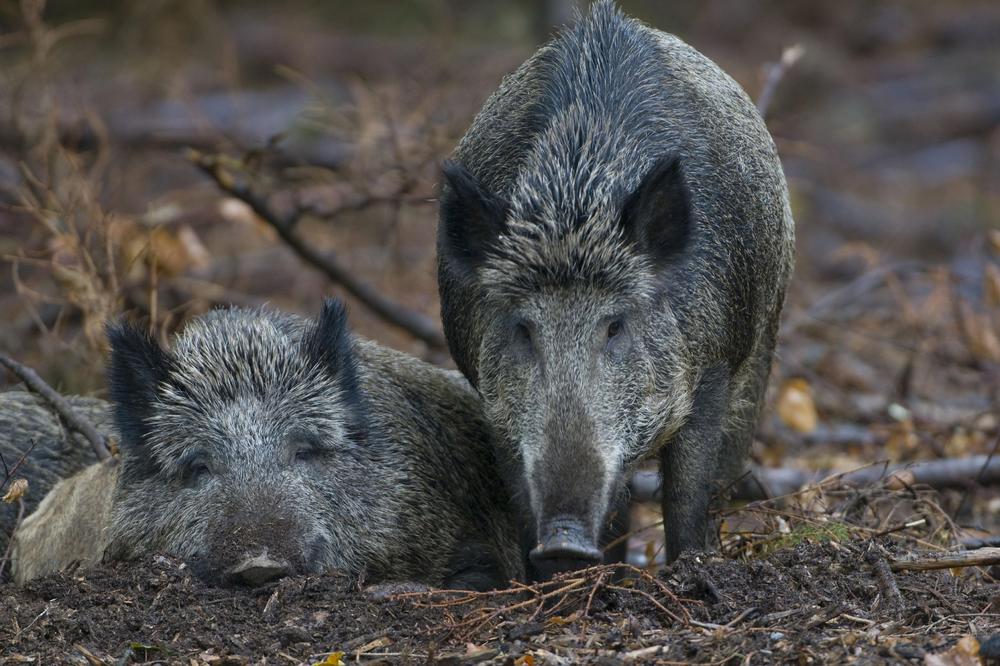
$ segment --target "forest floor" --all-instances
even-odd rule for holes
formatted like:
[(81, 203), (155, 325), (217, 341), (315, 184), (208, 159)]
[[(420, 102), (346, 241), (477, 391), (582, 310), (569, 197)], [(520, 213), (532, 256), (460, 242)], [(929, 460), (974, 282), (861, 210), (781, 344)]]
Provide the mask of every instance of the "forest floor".
[[(621, 1), (626, 8), (678, 34), (722, 65), (756, 98), (763, 68), (794, 43), (805, 52), (781, 82), (766, 115), (787, 175), (797, 227), (797, 263), (784, 314), (772, 380), (752, 456), (758, 468), (783, 468), (823, 479), (778, 500), (740, 502), (720, 512), (720, 553), (692, 555), (658, 570), (661, 526), (652, 503), (634, 507), (630, 559), (651, 568), (595, 568), (547, 584), (488, 594), (433, 592), (378, 599), (338, 575), (290, 579), (257, 591), (206, 587), (170, 558), (115, 564), (0, 588), (0, 664), (293, 664), (374, 662), (538, 664), (613, 663), (914, 663), (965, 666), (1000, 658), (1000, 572), (988, 566), (915, 571), (904, 560), (971, 549), (1000, 535), (997, 453), (1000, 448), (1000, 44), (1000, 5), (993, 0), (951, 0), (935, 3), (682, 1), (661, 3)], [(230, 303), (315, 313), (323, 295), (345, 290), (281, 243), (272, 225), (191, 163), (188, 146), (213, 156), (280, 216), (291, 215), (303, 243), (336, 258), (348, 274), (434, 323), (439, 317), (435, 278), (436, 191), (440, 166), (489, 92), (534, 49), (534, 36), (497, 36), (524, 21), (513, 3), (486, 15), (470, 38), (468, 22), (427, 20), (381, 32), (350, 22), (353, 3), (329, 3), (334, 16), (320, 20), (291, 1), (279, 4), (195, 3), (206, 14), (176, 12), (172, 3), (144, 3), (126, 17), (48, 17), (56, 31), (37, 24), (0, 43), (0, 347), (32, 367), (61, 392), (103, 395), (104, 322), (124, 312), (147, 318), (164, 338), (207, 309)], [(978, 454), (991, 462), (978, 472), (931, 488), (899, 476), (852, 488), (837, 475), (856, 468), (965, 459)], [(360, 335), (447, 365), (446, 351), (386, 322), (349, 293), (352, 326)]]
[(566, 575), (549, 583), (492, 593), (418, 592), (377, 599), (346, 578), (334, 575), (290, 579), (253, 591), (206, 587), (190, 575), (181, 563), (165, 558), (118, 564), (36, 580), (21, 589), (0, 586), (0, 662), (9, 663), (129, 664), (134, 663), (221, 664), (472, 663), (514, 664), (729, 663), (917, 663), (962, 666), (980, 663), (978, 656), (1000, 658), (1000, 586), (984, 572), (930, 571), (890, 574), (900, 596), (879, 584), (875, 561), (894, 549), (884, 538), (873, 541), (803, 542), (742, 562), (710, 554), (690, 554), (658, 573), (613, 564)]

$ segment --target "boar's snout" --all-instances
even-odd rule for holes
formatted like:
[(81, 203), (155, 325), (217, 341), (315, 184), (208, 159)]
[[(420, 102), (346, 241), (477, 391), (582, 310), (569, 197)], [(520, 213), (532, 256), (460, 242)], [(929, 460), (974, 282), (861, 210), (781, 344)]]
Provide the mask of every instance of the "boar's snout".
[(293, 574), (293, 569), (287, 561), (272, 559), (265, 553), (254, 557), (249, 557), (224, 572), (224, 579), (227, 583), (251, 587), (259, 587), (271, 582)]
[(601, 563), (603, 554), (590, 537), (582, 522), (576, 518), (562, 517), (547, 521), (540, 530), (541, 538), (538, 544), (529, 554), (530, 559), (542, 579), (547, 579), (559, 573), (593, 566)]
[(318, 572), (323, 569), (323, 560), (329, 547), (329, 542), (325, 535), (309, 534), (314, 526), (308, 525), (308, 517), (280, 503), (251, 514), (253, 506), (260, 506), (262, 501), (245, 501), (246, 506), (231, 507), (222, 510), (213, 522), (209, 536), (198, 552), (186, 558), (193, 573), (212, 585), (258, 587), (285, 577)]

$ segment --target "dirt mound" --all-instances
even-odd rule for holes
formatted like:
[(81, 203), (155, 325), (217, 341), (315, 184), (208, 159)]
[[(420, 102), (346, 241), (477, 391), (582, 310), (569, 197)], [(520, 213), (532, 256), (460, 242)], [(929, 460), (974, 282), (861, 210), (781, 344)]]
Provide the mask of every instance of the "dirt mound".
[(345, 661), (526, 664), (749, 660), (756, 663), (790, 660), (833, 664), (856, 656), (876, 661), (923, 661), (925, 655), (948, 650), (966, 633), (981, 641), (1000, 627), (1000, 585), (981, 571), (895, 574), (903, 605), (887, 602), (859, 543), (803, 544), (758, 560), (738, 561), (710, 555), (690, 555), (656, 576), (637, 569), (607, 566), (569, 575), (547, 584), (489, 593), (413, 592), (378, 600), (338, 574), (290, 579), (257, 591), (204, 587), (180, 562), (160, 557), (139, 563), (119, 564), (41, 579), (21, 588), (0, 586), (0, 662), (52, 663), (66, 661), (94, 664), (163, 663), (317, 663), (340, 651)]

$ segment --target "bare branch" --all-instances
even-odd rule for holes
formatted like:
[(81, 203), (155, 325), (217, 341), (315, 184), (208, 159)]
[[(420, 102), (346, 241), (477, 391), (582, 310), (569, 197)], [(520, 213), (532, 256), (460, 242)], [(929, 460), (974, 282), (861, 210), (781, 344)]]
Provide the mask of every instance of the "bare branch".
[(95, 453), (100, 460), (109, 460), (111, 456), (104, 438), (91, 423), (75, 412), (61, 395), (51, 387), (32, 369), (12, 359), (4, 354), (0, 354), (0, 363), (22, 380), (28, 388), (46, 401), (63, 419), (71, 429), (77, 432), (88, 440)]
[[(0, 559), (0, 582), (4, 582), (4, 575), (7, 564), (10, 560), (14, 542), (14, 538), (8, 538), (8, 542), (3, 555), (2, 559)], [(24, 517), (24, 504), (23, 499), (18, 498), (18, 510), (11, 535), (7, 535), (10, 537), (16, 532)]]
[[(833, 483), (858, 487), (883, 482), (892, 487), (920, 484), (936, 488), (965, 488), (972, 483), (987, 485), (1000, 483), (1000, 458), (982, 455), (963, 458), (943, 459), (896, 465), (869, 465), (859, 469), (833, 475), (790, 468), (756, 468), (745, 481), (734, 485), (734, 499), (756, 500), (790, 494), (809, 484), (829, 485)], [(637, 501), (660, 501), (660, 472), (640, 471), (635, 474), (630, 483), (632, 498)]]
[(924, 571), (975, 566), (987, 566), (1000, 564), (1000, 548), (982, 548), (977, 550), (939, 553), (926, 553), (915, 556), (909, 556), (891, 560), (890, 567), (892, 571)]
[[(192, 162), (213, 179), (220, 190), (244, 202), (265, 222), (274, 229), (285, 244), (307, 263), (327, 276), (333, 283), (341, 285), (345, 290), (389, 324), (406, 331), (424, 342), (434, 350), (446, 349), (446, 341), (443, 334), (431, 319), (384, 296), (369, 284), (355, 277), (329, 253), (322, 253), (295, 232), (294, 228), (302, 211), (295, 211), (287, 215), (281, 215), (272, 209), (268, 202), (224, 171), (216, 158), (190, 150), (189, 156)], [(380, 199), (370, 198), (352, 205), (353, 209), (378, 203)]]
[(777, 63), (770, 63), (765, 66), (765, 81), (757, 102), (758, 113), (765, 118), (772, 102), (775, 93), (779, 84), (788, 70), (801, 58), (805, 51), (801, 44), (785, 48), (780, 59)]
[(0, 461), (4, 469), (4, 475), (2, 480), (0, 480), (0, 491), (4, 488), (9, 481), (11, 481), (18, 470), (25, 461), (37, 444), (37, 440), (32, 439), (28, 448), (24, 451), (16, 462), (12, 466), (8, 466), (2, 455), (0, 455)]
[(872, 566), (879, 589), (882, 596), (882, 603), (883, 607), (893, 612), (899, 612), (903, 607), (903, 600), (899, 589), (884, 553), (873, 543), (869, 543), (868, 549), (865, 553), (865, 560)]

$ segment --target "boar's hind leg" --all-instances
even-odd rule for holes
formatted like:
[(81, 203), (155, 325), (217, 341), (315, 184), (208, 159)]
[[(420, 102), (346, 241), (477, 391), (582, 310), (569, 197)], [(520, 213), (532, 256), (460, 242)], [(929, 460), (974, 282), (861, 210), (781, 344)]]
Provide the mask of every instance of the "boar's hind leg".
[(692, 413), (685, 425), (661, 450), (662, 500), (667, 561), (674, 561), (683, 550), (704, 549), (706, 543), (709, 504), (718, 470), (720, 450), (723, 442), (723, 427), (727, 409), (730, 380), (728, 371), (724, 366), (705, 370), (695, 391)]

